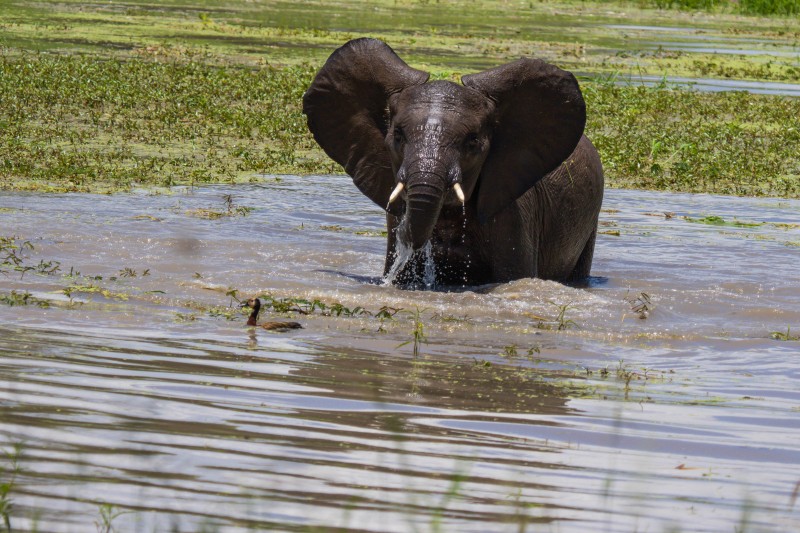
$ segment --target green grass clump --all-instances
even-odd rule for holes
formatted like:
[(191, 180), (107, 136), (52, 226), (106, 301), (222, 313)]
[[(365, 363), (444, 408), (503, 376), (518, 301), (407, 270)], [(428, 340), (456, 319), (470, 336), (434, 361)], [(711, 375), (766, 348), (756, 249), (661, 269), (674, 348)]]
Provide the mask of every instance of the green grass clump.
[(710, 215), (701, 218), (683, 217), (687, 222), (718, 226), (725, 226), (743, 228), (749, 228), (758, 227), (765, 224), (762, 222), (749, 222), (736, 220), (732, 221), (727, 221), (716, 215)]
[(795, 335), (791, 334), (791, 329), (787, 326), (786, 332), (779, 331), (775, 331), (770, 333), (770, 338), (775, 340), (786, 341), (800, 341), (800, 335)]

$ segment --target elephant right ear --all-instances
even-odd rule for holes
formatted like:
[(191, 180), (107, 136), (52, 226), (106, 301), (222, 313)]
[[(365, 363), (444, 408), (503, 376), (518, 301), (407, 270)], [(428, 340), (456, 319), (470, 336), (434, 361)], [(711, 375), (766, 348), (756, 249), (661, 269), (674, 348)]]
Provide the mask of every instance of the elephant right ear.
[(386, 208), (394, 183), (394, 178), (389, 151), (385, 144), (389, 120), (388, 113), (388, 98), (410, 86), (425, 84), (430, 74), (412, 68), (402, 61), (388, 45), (377, 39), (362, 38), (349, 41), (332, 54), (315, 78), (303, 97), (303, 112), (307, 115), (308, 126), (316, 141), (332, 159), (343, 166), (361, 192), (382, 208)]
[(522, 59), (482, 72), (462, 77), (463, 84), (484, 94), (496, 103), (496, 121), (489, 153), (483, 166), (479, 183), (477, 207), (479, 220), (486, 221), (516, 200), (547, 174), (557, 168), (575, 149), (583, 133), (586, 120), (586, 107), (576, 78), (570, 73), (538, 59)]

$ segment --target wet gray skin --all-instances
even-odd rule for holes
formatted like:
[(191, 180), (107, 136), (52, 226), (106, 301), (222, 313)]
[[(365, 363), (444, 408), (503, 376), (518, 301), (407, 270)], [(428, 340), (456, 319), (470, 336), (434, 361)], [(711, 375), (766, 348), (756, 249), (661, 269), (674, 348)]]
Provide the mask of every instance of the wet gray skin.
[[(178, 190), (168, 195), (133, 194), (116, 196), (0, 194), (0, 234), (33, 244), (18, 251), (25, 273), (5, 264), (0, 279), (0, 440), (6, 452), (21, 441), (20, 467), (9, 495), (13, 530), (68, 531), (93, 530), (105, 503), (127, 512), (112, 520), (119, 531), (305, 530), (331, 526), (373, 531), (551, 530), (556, 531), (731, 531), (745, 521), (748, 531), (793, 531), (800, 527), (796, 498), (800, 393), (800, 343), (770, 339), (770, 332), (800, 333), (800, 296), (797, 273), (800, 202), (608, 190), (590, 284), (582, 288), (533, 279), (449, 291), (405, 291), (381, 284), (385, 247), (383, 211), (353, 189), (348, 177), (289, 177), (259, 185)], [(390, 318), (288, 314), (305, 329), (280, 334), (244, 327), (247, 315), (227, 293), (232, 287), (240, 298), (267, 293), (377, 311), (383, 306), (404, 309)], [(198, 217), (199, 209), (225, 210), (225, 194), (238, 206), (254, 208), (247, 216)], [(413, 333), (418, 309), (426, 340), (413, 358)], [(27, 305), (9, 305), (12, 291), (30, 294)], [(4, 455), (2, 481), (11, 480), (11, 461)], [(61, 269), (48, 275), (40, 265), (57, 261)], [(261, 320), (288, 318), (265, 308)], [(713, 214), (728, 225), (699, 223)], [(51, 301), (50, 308), (39, 308), (31, 298)]]
[(347, 42), (331, 54), (302, 97), (309, 130), (328, 156), (343, 166), (359, 190), (387, 212), (388, 237), (385, 272), (404, 285), (419, 280), (422, 261), (410, 262), (394, 276), (407, 253), (420, 251), (428, 242), (425, 256), (432, 256), (441, 282), (474, 284), (502, 282), (529, 277), (563, 281), (589, 277), (603, 189), (603, 172), (599, 155), (584, 133), (586, 110), (577, 79), (571, 74), (541, 60), (525, 58), (462, 77), (462, 85), (443, 80), (428, 81), (429, 73), (408, 66), (385, 42), (361, 37)]

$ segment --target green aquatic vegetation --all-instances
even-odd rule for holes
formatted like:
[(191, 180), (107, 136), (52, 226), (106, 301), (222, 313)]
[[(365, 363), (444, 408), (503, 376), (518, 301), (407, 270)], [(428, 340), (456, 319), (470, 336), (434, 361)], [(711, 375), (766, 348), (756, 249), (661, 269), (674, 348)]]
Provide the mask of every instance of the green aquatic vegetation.
[(21, 462), (23, 445), (20, 441), (12, 444), (11, 451), (4, 450), (5, 459), (8, 464), (0, 468), (0, 517), (4, 530), (9, 533), (12, 533), (11, 518), (13, 507), (13, 501), (10, 496), (16, 485), (16, 481), (21, 469), (20, 460)]
[(213, 220), (219, 219), (225, 217), (246, 216), (256, 208), (245, 206), (241, 206), (234, 204), (233, 195), (229, 194), (224, 194), (223, 199), (224, 206), (222, 210), (218, 210), (211, 208), (201, 208), (187, 209), (184, 213), (188, 216)]
[[(624, 400), (646, 401), (651, 402), (656, 400), (650, 395), (645, 393), (647, 383), (664, 383), (673, 381), (674, 370), (661, 370), (646, 368), (633, 369), (622, 360), (619, 360), (615, 368), (611, 369), (607, 366), (596, 370), (586, 367), (582, 367), (575, 372), (583, 374), (588, 378), (592, 378), (596, 374), (603, 382), (612, 378), (622, 386), (621, 394)], [(616, 389), (609, 389), (605, 387), (600, 387), (590, 391), (589, 396), (612, 397), (616, 397)], [(631, 396), (633, 392), (637, 393), (636, 397)]]
[(800, 0), (738, 0), (739, 11), (745, 14), (770, 15), (781, 15), (788, 16), (800, 14)]
[[(70, 306), (73, 302), (73, 294), (82, 294), (91, 295), (96, 294), (108, 299), (120, 301), (124, 301), (128, 300), (130, 296), (128, 294), (120, 292), (114, 292), (109, 289), (90, 283), (88, 284), (72, 284), (61, 290), (70, 300)], [(115, 280), (116, 278), (112, 276), (111, 281)]]
[(425, 310), (418, 307), (413, 311), (407, 311), (408, 314), (412, 322), (411, 340), (404, 342), (396, 347), (399, 348), (412, 343), (412, 352), (415, 359), (421, 354), (421, 345), (428, 341), (425, 331), (425, 325), (422, 319), (422, 314)]
[[(300, 18), (284, 4), (265, 6), (235, 0), (203, 19), (181, 1), (154, 9), (150, 4), (129, 3), (127, 8), (46, 1), (36, 4), (7, 3), (0, 6), (0, 18), (7, 20), (0, 38), (0, 148), (0, 187), (19, 190), (104, 192), (182, 184), (271, 180), (266, 175), (342, 172), (320, 150), (307, 131), (300, 107), (301, 96), (319, 65), (335, 47), (356, 34), (327, 27), (334, 13), (355, 9), (348, 1), (314, 6), (315, 24)], [(521, 55), (538, 55), (569, 69), (611, 75), (606, 82), (583, 81), (589, 112), (587, 131), (602, 153), (609, 186), (750, 195), (799, 196), (797, 142), (798, 99), (740, 93), (707, 94), (673, 89), (665, 82), (656, 88), (617, 85), (622, 73), (718, 76), (729, 78), (798, 80), (800, 69), (790, 61), (739, 54), (700, 54), (665, 51), (629, 51), (608, 57), (605, 41), (614, 37), (603, 24), (564, 26), (554, 35), (539, 36), (550, 23), (555, 3), (524, 5), (446, 2), (427, 3), (378, 0), (378, 5), (392, 9), (358, 10), (364, 33), (387, 39), (417, 66), (431, 70), (435, 78), (456, 80), (462, 74)], [(800, 35), (781, 20), (716, 17), (700, 23), (707, 36), (723, 36), (733, 32), (791, 48)], [(605, 4), (581, 4), (581, 12), (609, 17)], [(465, 24), (448, 29), (436, 23), (457, 11)], [(190, 213), (210, 219), (227, 210)], [(533, 17), (530, 25), (519, 26), (522, 16)]]
[(174, 320), (179, 323), (188, 322), (192, 322), (197, 320), (197, 315), (193, 313), (188, 313), (176, 312)]
[(631, 381), (638, 376), (637, 374), (629, 369), (623, 364), (623, 360), (620, 360), (617, 367), (616, 372), (617, 379), (618, 379), (624, 382), (624, 397), (626, 400), (629, 399), (629, 395), (631, 387)]
[(208, 315), (213, 318), (222, 318), (229, 321), (234, 321), (239, 319), (241, 313), (236, 309), (230, 307), (222, 306), (212, 306), (205, 309)]
[(556, 306), (558, 310), (558, 314), (555, 320), (556, 324), (556, 329), (560, 331), (572, 328), (578, 328), (577, 323), (570, 319), (566, 318), (566, 311), (572, 307), (572, 303), (564, 304), (558, 304), (554, 302), (549, 302), (553, 305)]
[(387, 332), (385, 326), (386, 322), (393, 321), (396, 314), (402, 310), (400, 309), (387, 306), (383, 306), (374, 316), (379, 322), (379, 326), (376, 332), (383, 333)]
[(800, 229), (800, 224), (792, 223), (768, 223), (771, 225), (779, 229), (788, 230)]
[[(251, 61), (260, 53), (269, 52), (279, 44), (296, 43), (296, 49), (281, 52), (289, 60), (315, 57), (319, 49), (367, 33), (380, 33), (395, 38), (406, 46), (445, 47), (490, 57), (500, 53), (513, 53), (533, 39), (558, 46), (557, 52), (567, 57), (591, 57), (591, 47), (573, 38), (583, 32), (597, 38), (608, 34), (607, 30), (582, 27), (559, 27), (560, 34), (542, 36), (536, 31), (542, 23), (574, 16), (578, 9), (597, 18), (625, 18), (629, 13), (638, 18), (665, 18), (659, 13), (641, 11), (640, 7), (714, 10), (715, 18), (703, 17), (711, 27), (742, 19), (730, 13), (789, 13), (798, 0), (743, 0), (737, 4), (726, 0), (658, 0), (578, 2), (572, 0), (510, 3), (499, 0), (488, 0), (480, 3), (444, 0), (436, 1), (372, 0), (368, 9), (351, 0), (324, 2), (272, 2), (265, 5), (242, 0), (227, 1), (224, 9), (208, 6), (208, 12), (198, 11), (197, 3), (177, 1), (155, 4), (131, 0), (123, 8), (118, 4), (94, 4), (45, 0), (37, 3), (8, 2), (5, 42), (12, 46), (24, 44), (44, 50), (95, 51), (101, 47), (119, 53), (159, 55), (170, 58), (170, 48), (198, 49), (195, 53), (234, 55)], [(336, 18), (352, 16), (359, 23), (341, 30)], [(609, 13), (611, 4), (619, 8), (620, 14)], [(125, 32), (118, 31), (121, 24), (125, 24)], [(519, 21), (527, 14), (527, 24)], [(166, 42), (164, 35), (174, 36)], [(448, 26), (455, 18), (459, 23)]]
[(343, 226), (336, 224), (331, 224), (329, 225), (320, 225), (319, 228), (324, 231), (337, 232), (335, 233), (345, 232), (349, 232), (353, 234), (358, 236), (371, 237), (387, 237), (387, 231), (385, 230), (376, 231), (372, 230), (357, 230), (353, 231)]
[(8, 294), (0, 294), (0, 302), (9, 306), (19, 306), (34, 305), (41, 308), (46, 308), (50, 307), (51, 303), (49, 300), (37, 298), (27, 291), (19, 292), (13, 290)]
[(725, 404), (731, 402), (732, 400), (731, 398), (720, 396), (706, 396), (708, 397), (694, 399), (685, 402), (686, 405), (698, 405), (709, 406)]
[[(299, 102), (313, 70), (309, 67), (245, 69), (236, 66), (220, 67), (194, 62), (163, 63), (140, 59), (112, 60), (83, 56), (49, 56), (24, 54), (18, 57), (0, 56), (0, 125), (0, 188), (97, 192), (129, 189), (135, 185), (152, 186), (191, 185), (212, 182), (232, 182), (267, 172), (300, 173), (332, 166), (327, 162), (313, 166), (314, 155), (302, 155), (316, 149), (307, 131)], [(243, 215), (250, 211), (227, 202), (221, 213)]]
[[(349, 317), (367, 314), (369, 313), (359, 305), (351, 309), (337, 302), (327, 306), (327, 308), (323, 308), (323, 316), (347, 316)], [(321, 305), (321, 302), (317, 303)]]
[(113, 526), (113, 521), (120, 516), (124, 514), (132, 513), (132, 511), (119, 510), (118, 507), (112, 504), (104, 503), (100, 503), (98, 510), (99, 518), (95, 522), (98, 533), (112, 533), (117, 530)]
[(796, 197), (800, 195), (800, 156), (794, 148), (800, 143), (800, 132), (795, 119), (800, 115), (800, 99), (752, 94), (742, 92), (704, 93), (668, 88), (664, 89), (608, 83), (584, 83), (583, 89), (588, 111), (587, 132), (601, 154), (608, 186), (688, 192), (704, 192), (739, 195)]
[(787, 326), (786, 332), (776, 331), (770, 333), (770, 338), (775, 340), (786, 341), (800, 341), (800, 335), (792, 335), (789, 326)]
[(508, 345), (503, 348), (503, 351), (500, 355), (504, 357), (515, 357), (518, 355), (517, 346), (515, 345)]
[(225, 211), (228, 216), (233, 216), (237, 215), (242, 216), (246, 216), (256, 208), (251, 207), (236, 205), (234, 201), (232, 193), (223, 195), (223, 199), (225, 206)]
[(335, 233), (344, 232), (349, 232), (353, 234), (358, 236), (369, 237), (387, 237), (387, 230), (381, 230), (377, 231), (373, 230), (357, 230), (353, 231), (343, 226), (336, 224), (332, 224), (330, 225), (320, 225), (319, 228), (324, 231), (337, 232)]
[(527, 359), (538, 363), (542, 360), (533, 358), (534, 354), (541, 354), (541, 347), (537, 345), (531, 347), (524, 351), (514, 344), (503, 346), (503, 351), (498, 354), (499, 356), (507, 358), (515, 358), (519, 356), (522, 351), (527, 357)]
[(800, 78), (800, 68), (792, 63), (777, 61), (771, 57), (760, 62), (744, 60), (740, 57), (725, 57), (698, 55), (691, 58), (687, 57), (675, 62), (665, 62), (661, 65), (670, 72), (685, 72), (694, 76), (707, 78), (732, 79), (782, 81), (792, 82)]
[[(311, 300), (299, 297), (277, 297), (268, 292), (258, 295), (262, 303), (262, 309), (269, 310), (279, 314), (295, 313), (305, 315), (315, 314), (330, 317), (374, 317), (383, 322), (393, 319), (395, 315), (404, 310), (384, 305), (376, 311), (371, 311), (361, 306), (348, 307), (338, 302), (326, 302), (319, 299)], [(227, 294), (239, 303), (236, 290), (229, 290)]]
[(27, 272), (32, 272), (43, 275), (51, 275), (57, 273), (60, 269), (60, 262), (40, 260), (37, 264), (31, 264), (26, 262), (29, 258), (26, 252), (35, 250), (34, 246), (29, 240), (22, 241), (15, 237), (0, 237), (0, 274), (7, 274), (12, 271), (20, 273), (21, 280)]
[(631, 307), (631, 311), (637, 314), (638, 317), (643, 320), (647, 318), (652, 310), (655, 309), (655, 305), (648, 294), (643, 291), (636, 296), (627, 300)]
[(390, 320), (394, 318), (394, 316), (402, 310), (401, 308), (397, 308), (386, 306), (382, 306), (379, 310), (374, 316), (381, 320)]
[(297, 313), (306, 315), (313, 314), (317, 311), (324, 316), (355, 316), (369, 314), (365, 309), (359, 306), (351, 309), (337, 302), (331, 303), (326, 303), (318, 299), (310, 300), (302, 298), (293, 297), (277, 298), (269, 294), (264, 294), (259, 296), (262, 300), (262, 306), (267, 309), (272, 309), (274, 312), (283, 314), (288, 313)]
[(557, 308), (557, 313), (555, 318), (550, 318), (527, 312), (522, 314), (535, 321), (535, 327), (539, 329), (548, 330), (555, 330), (560, 331), (572, 328), (578, 328), (578, 324), (572, 320), (566, 317), (567, 310), (573, 307), (572, 303), (560, 304), (552, 301), (547, 302)]
[(712, 215), (700, 218), (693, 218), (686, 216), (681, 218), (692, 223), (696, 223), (719, 226), (724, 226), (746, 228), (758, 227), (765, 224), (762, 222), (747, 222), (735, 220), (733, 221), (726, 221), (720, 217), (715, 215)]
[(26, 249), (33, 251), (34, 247), (31, 242), (26, 240), (20, 242), (20, 239), (16, 237), (0, 236), (0, 273), (7, 273), (9, 267), (14, 268), (18, 267), (24, 263)]
[(68, 298), (68, 308), (72, 309), (73, 308), (74, 308), (76, 302), (74, 301), (73, 294), (73, 290), (72, 286), (62, 288), (61, 292)]
[[(12, 126), (0, 130), (0, 188), (47, 190), (125, 190), (135, 185), (156, 186), (256, 179), (256, 173), (312, 173), (341, 172), (313, 142), (300, 109), (300, 98), (315, 69), (311, 67), (272, 68), (256, 70), (191, 63), (160, 64), (144, 60), (106, 61), (90, 57), (6, 57), (0, 62), (2, 94), (16, 95), (0, 108), (0, 121)], [(609, 186), (734, 194), (792, 196), (800, 194), (800, 156), (791, 148), (800, 142), (800, 131), (793, 123), (800, 110), (798, 99), (740, 93), (713, 94), (587, 82), (583, 86), (590, 113), (587, 131), (601, 152)], [(208, 218), (246, 214), (246, 208), (225, 206), (221, 209), (194, 210), (186, 214)], [(73, 80), (94, 77), (95, 83), (88, 88)], [(80, 167), (68, 162), (80, 159)]]
[(430, 530), (435, 533), (445, 531), (442, 527), (442, 519), (451, 500), (464, 497), (461, 493), (462, 484), (470, 478), (466, 475), (459, 472), (455, 472), (450, 475), (450, 484), (446, 492), (441, 496), (441, 500), (434, 510), (430, 525)]
[(788, 16), (800, 14), (800, 0), (739, 0), (735, 1), (729, 0), (643, 0), (643, 4), (661, 9), (674, 9), (691, 11), (722, 12), (737, 12), (750, 15), (779, 15)]
[(716, 6), (727, 4), (729, 0), (647, 0), (648, 3), (659, 9), (675, 9), (712, 11)]
[[(136, 270), (130, 267), (125, 267), (119, 271), (118, 276), (120, 278), (135, 278), (139, 276)], [(145, 277), (150, 275), (150, 269), (144, 269), (141, 274), (141, 277)]]
[(372, 231), (374, 230), (361, 230), (355, 231), (355, 235), (361, 236), (372, 237), (386, 237), (388, 234), (386, 230)]

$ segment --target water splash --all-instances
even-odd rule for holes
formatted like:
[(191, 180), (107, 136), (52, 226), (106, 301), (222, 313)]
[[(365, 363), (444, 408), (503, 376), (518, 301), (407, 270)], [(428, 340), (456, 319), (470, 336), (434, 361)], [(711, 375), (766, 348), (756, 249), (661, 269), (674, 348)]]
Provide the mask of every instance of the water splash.
[(395, 282), (398, 275), (410, 260), (413, 266), (415, 261), (420, 259), (424, 261), (423, 265), (422, 284), (426, 290), (433, 290), (436, 286), (436, 266), (433, 256), (431, 240), (427, 241), (419, 253), (415, 254), (410, 244), (405, 242), (401, 237), (396, 240), (395, 255), (395, 259), (389, 271), (383, 279), (383, 286), (390, 286)]
[(398, 236), (395, 242), (395, 259), (388, 273), (383, 277), (383, 286), (391, 286), (394, 282), (398, 274), (413, 255), (413, 250), (411, 245)]
[(462, 244), (466, 251), (466, 258), (464, 267), (462, 280), (465, 287), (469, 281), (469, 273), (471, 265), (471, 257), (469, 247), (468, 249), (466, 240), (467, 232), (467, 215), (466, 208), (465, 204), (462, 204), (462, 215), (463, 219), (462, 234)]
[(429, 239), (426, 243), (423, 249), (423, 254), (425, 262), (424, 265), (423, 282), (426, 289), (431, 290), (435, 288), (436, 282), (436, 266), (433, 258), (431, 241)]

